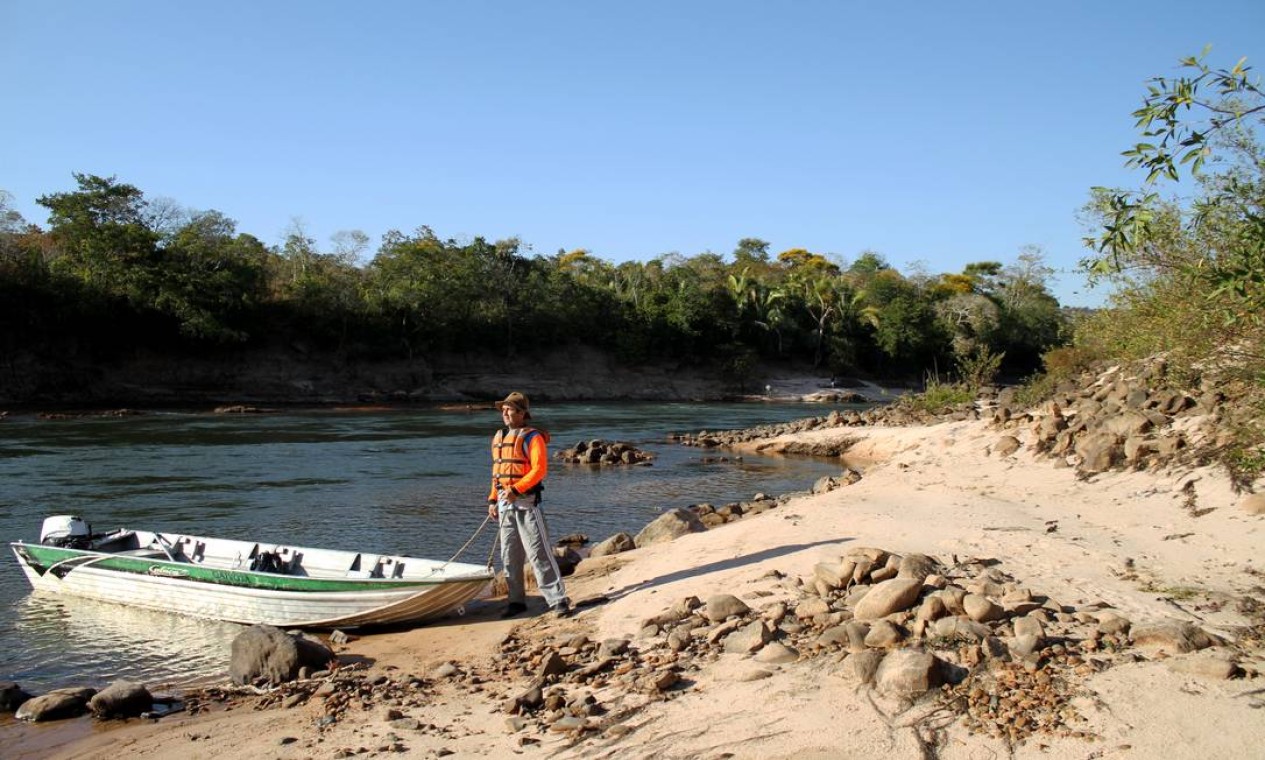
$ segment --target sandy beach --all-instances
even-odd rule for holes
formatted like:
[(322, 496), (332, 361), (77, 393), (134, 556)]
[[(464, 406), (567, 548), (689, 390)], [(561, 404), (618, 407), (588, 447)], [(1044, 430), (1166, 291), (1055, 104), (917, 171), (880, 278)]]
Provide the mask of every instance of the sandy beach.
[[(581, 612), (565, 621), (540, 616), (502, 622), (496, 601), (474, 606), (465, 616), (425, 628), (364, 636), (338, 648), (340, 656), (385, 687), (414, 675), (414, 692), (366, 698), (331, 722), (317, 697), (257, 709), (262, 698), (242, 696), (200, 714), (109, 725), (58, 743), (49, 732), (13, 749), (21, 756), (191, 758), (233, 757), (310, 758), (392, 755), (411, 757), (742, 758), (1185, 758), (1257, 756), (1265, 742), (1260, 636), (1243, 635), (1265, 585), (1259, 552), (1265, 518), (1214, 469), (1188, 469), (1082, 475), (1024, 447), (1005, 457), (993, 448), (1004, 433), (983, 420), (902, 428), (830, 428), (744, 444), (768, 452), (788, 445), (849, 440), (849, 462), (863, 471), (860, 481), (825, 493), (799, 496), (758, 515), (625, 553), (583, 561), (568, 584)], [(882, 692), (860, 676), (856, 648), (805, 645), (810, 626), (784, 623), (820, 590), (820, 570), (863, 546), (898, 556), (927, 554), (945, 568), (990, 567), (1064, 615), (1068, 624), (1100, 628), (1094, 647), (1117, 641), (1104, 621), (1127, 619), (1135, 632), (1148, 625), (1184, 620), (1225, 641), (1223, 645), (1188, 653), (1124, 646), (1109, 657), (1091, 657), (1066, 680), (1058, 730), (1024, 732), (1018, 741), (992, 735), (938, 697), (948, 686), (909, 699)], [(568, 685), (568, 700), (582, 694), (602, 707), (588, 718), (546, 726), (509, 710), (552, 655), (572, 680), (590, 643), (626, 638), (641, 671)], [(679, 654), (645, 624), (692, 597), (704, 602), (729, 593), (749, 605), (752, 618), (784, 622), (765, 645), (738, 652), (692, 646)], [(779, 635), (803, 628), (790, 656), (770, 657)], [(665, 673), (680, 673), (652, 688), (632, 679), (640, 672)], [(1010, 657), (994, 651), (1000, 668)]]

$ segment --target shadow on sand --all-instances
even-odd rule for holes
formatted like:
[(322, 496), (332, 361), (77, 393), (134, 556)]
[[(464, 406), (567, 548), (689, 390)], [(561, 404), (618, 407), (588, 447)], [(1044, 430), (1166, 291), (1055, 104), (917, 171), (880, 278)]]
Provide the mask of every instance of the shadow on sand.
[(852, 541), (851, 536), (801, 544), (793, 544), (770, 548), (749, 554), (684, 569), (632, 584), (605, 594), (598, 599), (581, 601), (578, 606), (588, 606), (592, 604), (601, 604), (618, 599), (635, 592), (642, 591), (688, 578), (720, 571), (734, 569), (813, 548)]

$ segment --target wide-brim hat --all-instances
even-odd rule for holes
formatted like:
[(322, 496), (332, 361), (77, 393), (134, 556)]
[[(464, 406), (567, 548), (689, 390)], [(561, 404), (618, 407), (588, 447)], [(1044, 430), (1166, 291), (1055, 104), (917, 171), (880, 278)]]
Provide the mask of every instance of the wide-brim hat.
[(511, 406), (523, 412), (526, 418), (530, 418), (529, 401), (527, 397), (521, 392), (511, 392), (506, 398), (495, 403), (495, 406), (500, 409), (506, 406)]

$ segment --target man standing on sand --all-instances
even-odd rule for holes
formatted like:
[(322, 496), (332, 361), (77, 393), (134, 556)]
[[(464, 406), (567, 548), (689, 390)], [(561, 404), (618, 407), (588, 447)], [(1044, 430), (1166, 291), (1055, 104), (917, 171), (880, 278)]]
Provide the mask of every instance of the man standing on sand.
[(487, 509), (489, 517), (498, 521), (502, 560), (508, 588), (508, 604), (501, 617), (512, 617), (527, 610), (523, 572), (524, 561), (530, 562), (540, 590), (551, 610), (559, 617), (568, 617), (572, 612), (571, 602), (566, 596), (562, 576), (552, 550), (543, 513), (539, 506), (548, 464), (547, 444), (550, 438), (547, 432), (527, 426), (526, 421), (531, 418), (527, 396), (519, 392), (512, 392), (503, 400), (496, 403), (501, 412), (504, 427), (492, 439), (492, 480)]

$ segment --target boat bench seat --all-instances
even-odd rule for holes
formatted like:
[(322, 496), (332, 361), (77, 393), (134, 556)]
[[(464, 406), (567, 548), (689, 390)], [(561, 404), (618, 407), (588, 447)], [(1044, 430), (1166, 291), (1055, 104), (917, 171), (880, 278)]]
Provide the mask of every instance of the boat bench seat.
[(356, 554), (350, 566), (346, 572), (346, 578), (402, 578), (405, 566), (404, 562), (389, 556)]

